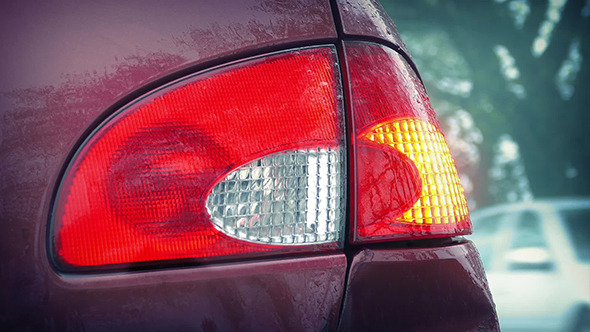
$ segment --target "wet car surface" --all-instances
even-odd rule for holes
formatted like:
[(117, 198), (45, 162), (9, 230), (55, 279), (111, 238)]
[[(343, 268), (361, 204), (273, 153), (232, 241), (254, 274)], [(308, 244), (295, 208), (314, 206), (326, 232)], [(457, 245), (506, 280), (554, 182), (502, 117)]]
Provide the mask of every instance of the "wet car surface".
[[(270, 54), (313, 47), (334, 48), (337, 58), (335, 68), (347, 68), (343, 50), (364, 42), (393, 56), (407, 69), (406, 86), (420, 81), (393, 23), (376, 3), (312, 1), (286, 2), (262, 1), (222, 1), (208, 4), (139, 2), (105, 4), (48, 2), (34, 5), (22, 2), (3, 6), (1, 37), (4, 44), (12, 47), (2, 52), (0, 143), (2, 232), (0, 272), (2, 291), (0, 322), (10, 330), (193, 330), (214, 331), (241, 330), (297, 331), (338, 330), (497, 330), (495, 310), (476, 248), (459, 233), (438, 234), (435, 239), (378, 243), (356, 243), (343, 232), (334, 246), (300, 252), (280, 252), (265, 256), (235, 256), (216, 262), (193, 260), (157, 260), (148, 264), (128, 264), (71, 271), (54, 261), (53, 232), (55, 199), (68, 167), (85, 141), (117, 111), (169, 83), (192, 74)], [(344, 110), (351, 105), (347, 73), (342, 83)], [(342, 227), (350, 228), (348, 217)]]

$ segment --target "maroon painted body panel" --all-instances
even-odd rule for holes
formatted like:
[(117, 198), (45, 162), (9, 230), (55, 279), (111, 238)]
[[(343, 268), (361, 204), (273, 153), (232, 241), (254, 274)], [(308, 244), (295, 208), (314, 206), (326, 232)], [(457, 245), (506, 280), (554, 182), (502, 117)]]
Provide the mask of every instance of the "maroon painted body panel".
[[(305, 331), (335, 330), (337, 324), (343, 289), (346, 259), (343, 253), (328, 256), (206, 266), (194, 268), (97, 276), (52, 276), (47, 279), (48, 293), (43, 314), (50, 322), (36, 322), (45, 329), (60, 331), (74, 330), (95, 331)], [(40, 317), (41, 312), (36, 312), (34, 317)]]
[(470, 241), (445, 247), (362, 250), (354, 256), (350, 269), (340, 326), (341, 331), (360, 331), (369, 325), (373, 331), (498, 331), (499, 327), (494, 306), (479, 254)]
[(409, 56), (409, 52), (401, 38), (394, 23), (377, 0), (337, 0), (339, 14), (341, 19), (342, 28), (344, 36), (349, 39), (354, 39), (354, 37), (379, 39), (386, 43), (390, 43), (395, 48), (400, 50), (404, 53)]
[[(491, 319), (479, 311), (492, 306), (475, 250), (468, 244), (445, 248), (365, 250), (355, 255), (349, 280), (350, 294), (346, 299), (343, 319), (338, 316), (344, 294), (347, 262), (344, 252), (314, 256), (143, 271), (80, 275), (61, 275), (51, 267), (47, 254), (47, 231), (51, 202), (64, 167), (76, 146), (99, 121), (134, 98), (175, 78), (215, 65), (257, 54), (299, 46), (338, 42), (338, 37), (378, 40), (406, 51), (392, 22), (375, 3), (364, 4), (360, 1), (337, 1), (343, 30), (338, 33), (329, 0), (274, 1), (270, 0), (212, 1), (113, 1), (108, 3), (80, 1), (17, 2), (2, 4), (0, 15), (0, 127), (0, 325), (10, 330), (200, 330), (207, 331), (244, 330), (303, 331), (336, 330), (339, 318), (343, 329), (354, 329), (369, 322), (366, 318), (379, 311), (364, 313), (367, 308), (386, 308), (402, 298), (390, 280), (401, 280), (407, 275), (426, 274), (406, 282), (406, 289), (444, 267), (457, 272), (456, 283), (439, 281), (428, 298), (454, 306), (462, 306), (462, 295), (479, 309), (470, 316), (474, 326), (485, 326)], [(362, 294), (374, 294), (370, 302), (359, 303)], [(445, 258), (438, 266), (434, 257)], [(447, 290), (462, 292), (449, 295)], [(410, 295), (408, 288), (400, 294)]]

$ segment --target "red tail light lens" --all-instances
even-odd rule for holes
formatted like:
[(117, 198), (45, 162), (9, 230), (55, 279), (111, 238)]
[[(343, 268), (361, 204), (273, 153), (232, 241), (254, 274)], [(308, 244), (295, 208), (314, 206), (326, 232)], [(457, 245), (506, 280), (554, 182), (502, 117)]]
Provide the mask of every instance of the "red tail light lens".
[(339, 81), (334, 47), (315, 47), (276, 54), (239, 63), (183, 79), (148, 95), (122, 109), (107, 120), (84, 142), (69, 166), (58, 192), (53, 215), (53, 253), (58, 266), (68, 268), (179, 259), (217, 259), (243, 255), (269, 254), (287, 250), (314, 250), (338, 247), (342, 236), (343, 221), (344, 153)]
[[(257, 58), (184, 78), (137, 100), (107, 119), (82, 145), (67, 169), (57, 194), (52, 222), (52, 252), (58, 267), (69, 269), (168, 260), (191, 259), (200, 261), (297, 251), (311, 251), (337, 248), (341, 245), (344, 215), (345, 153), (340, 84), (335, 47), (312, 47)], [(351, 195), (352, 242), (357, 243), (469, 234), (471, 227), (466, 202), (456, 169), (443, 135), (420, 80), (400, 55), (392, 50), (376, 44), (347, 42), (344, 46), (350, 89), (352, 178)]]
[(456, 168), (424, 89), (414, 72), (400, 55), (392, 50), (375, 43), (345, 43), (345, 49), (352, 100), (352, 156), (355, 161), (356, 183), (353, 187), (352, 215), (353, 227), (352, 242), (368, 242), (395, 239), (412, 239), (454, 235), (469, 234), (471, 229), (467, 206)]

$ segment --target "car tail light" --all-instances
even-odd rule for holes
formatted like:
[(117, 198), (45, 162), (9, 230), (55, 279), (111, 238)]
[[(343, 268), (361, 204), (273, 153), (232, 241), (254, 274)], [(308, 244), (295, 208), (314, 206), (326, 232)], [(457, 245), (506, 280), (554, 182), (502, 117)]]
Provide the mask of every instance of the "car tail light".
[(414, 239), (466, 234), (472, 231), (466, 202), (455, 165), (421, 82), (406, 61), (395, 51), (376, 44), (348, 42), (344, 46), (351, 92), (352, 152), (354, 167), (351, 209), (352, 213), (352, 241), (358, 243), (402, 239)]
[(59, 267), (67, 269), (96, 266), (180, 259), (206, 260), (297, 251), (312, 251), (340, 247), (343, 233), (345, 172), (340, 82), (334, 47), (313, 47), (268, 55), (184, 78), (137, 100), (107, 119), (81, 146), (68, 167), (58, 191), (54, 208), (52, 229), (53, 257)]

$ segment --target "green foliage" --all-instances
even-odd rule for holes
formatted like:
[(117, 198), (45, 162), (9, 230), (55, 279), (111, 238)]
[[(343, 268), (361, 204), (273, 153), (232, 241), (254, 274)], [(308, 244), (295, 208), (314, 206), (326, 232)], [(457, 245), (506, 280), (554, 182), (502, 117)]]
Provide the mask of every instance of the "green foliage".
[[(580, 0), (549, 0), (545, 1), (505, 0), (474, 1), (470, 0), (383, 0), (382, 4), (394, 20), (420, 71), (429, 94), (443, 124), (459, 110), (466, 110), (476, 122), (472, 130), (479, 130), (484, 138), (477, 145), (478, 161), (459, 169), (469, 177), (475, 188), (472, 196), (476, 198), (479, 206), (528, 197), (531, 193), (535, 196), (559, 196), (590, 195), (590, 94), (588, 90), (590, 82), (590, 50), (588, 2)], [(507, 137), (517, 144), (519, 156), (508, 164), (498, 164), (502, 152), (501, 145)], [(498, 172), (498, 167), (517, 169), (516, 173), (507, 169)], [(516, 196), (507, 193), (521, 190)], [(498, 179), (498, 174), (507, 176)]]

